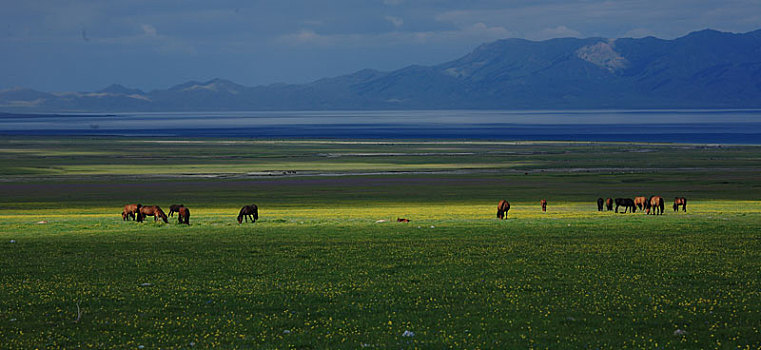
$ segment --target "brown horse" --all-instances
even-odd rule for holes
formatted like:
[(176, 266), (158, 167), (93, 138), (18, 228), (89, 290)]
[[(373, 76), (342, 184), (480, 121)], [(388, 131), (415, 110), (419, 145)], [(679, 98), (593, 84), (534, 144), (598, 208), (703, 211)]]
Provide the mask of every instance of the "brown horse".
[(639, 196), (634, 198), (634, 202), (635, 206), (641, 210), (645, 210), (647, 205), (646, 202), (647, 202), (647, 198), (643, 196)]
[(497, 218), (502, 219), (506, 219), (510, 206), (509, 202), (505, 200), (500, 200), (498, 204), (497, 213)]
[(255, 223), (258, 218), (258, 207), (254, 204), (250, 204), (252, 205), (247, 205), (242, 207), (237, 218), (238, 223), (241, 224), (245, 220), (251, 219), (252, 223)]
[(178, 214), (178, 220), (179, 224), (184, 224), (182, 223), (189, 225), (189, 221), (190, 213), (189, 209), (183, 206), (182, 206), (177, 209)]
[(169, 210), (170, 210), (168, 214), (169, 217), (172, 217), (174, 213), (179, 211), (179, 208), (184, 207), (184, 204), (173, 204), (169, 206)]
[(541, 199), (543, 200), (540, 200), (540, 204), (541, 206), (542, 212), (546, 212), (547, 202), (545, 199)]
[(139, 222), (143, 222), (146, 216), (154, 216), (154, 221), (156, 221), (160, 218), (166, 223), (168, 223), (167, 216), (159, 206), (142, 206), (138, 214), (137, 221)]
[(410, 222), (410, 220), (405, 218), (397, 218), (397, 222), (408, 223)]
[(137, 214), (142, 206), (141, 204), (127, 204), (129, 205), (125, 205), (122, 213), (123, 221), (127, 221), (128, 219), (129, 218), (133, 218), (131, 219), (135, 220)]
[(603, 211), (604, 203), (605, 202), (603, 198), (601, 198), (601, 197), (597, 199), (597, 203), (598, 211)]
[(613, 199), (609, 197), (609, 198), (606, 199), (606, 205), (607, 211), (612, 211), (613, 209), (613, 203), (614, 203)]
[(673, 207), (674, 212), (678, 211), (680, 205), (681, 205), (684, 212), (686, 212), (686, 198), (684, 197), (675, 197)]
[(649, 215), (652, 207), (652, 211), (653, 215), (662, 215), (664, 211), (664, 201), (662, 197), (660, 196), (651, 196), (648, 202), (648, 207), (647, 205), (646, 213)]

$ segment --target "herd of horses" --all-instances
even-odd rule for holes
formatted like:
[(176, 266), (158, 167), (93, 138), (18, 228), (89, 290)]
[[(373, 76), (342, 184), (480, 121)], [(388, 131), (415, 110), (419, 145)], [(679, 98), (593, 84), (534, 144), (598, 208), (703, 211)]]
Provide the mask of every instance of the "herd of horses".
[[(153, 216), (155, 221), (161, 219), (166, 223), (168, 223), (168, 216), (160, 207), (155, 205), (149, 206), (144, 206), (141, 204), (128, 204), (123, 207), (122, 217), (124, 221), (128, 221), (130, 219), (134, 220), (138, 222), (143, 222), (147, 216)], [(169, 216), (173, 216), (175, 212), (178, 214), (178, 220), (180, 224), (185, 224), (189, 225), (190, 210), (182, 204), (173, 204), (169, 206), (170, 210)]]
[[(169, 206), (169, 215), (165, 214), (163, 210), (158, 206), (145, 206), (141, 204), (128, 204), (123, 207), (122, 217), (125, 222), (131, 219), (139, 222), (143, 222), (146, 216), (153, 216), (155, 221), (161, 219), (168, 224), (168, 216), (170, 217), (176, 212), (178, 217), (179, 224), (185, 224), (189, 226), (190, 210), (182, 204), (173, 204)], [(258, 207), (254, 204), (242, 206), (237, 219), (239, 224), (250, 219), (253, 224), (258, 218)]]
[[(614, 199), (610, 198), (605, 199), (601, 198), (597, 198), (597, 205), (598, 211), (603, 211), (605, 207), (609, 211), (614, 210), (613, 205), (615, 202), (615, 212), (619, 213), (619, 208), (623, 207), (623, 213), (629, 212), (634, 214), (638, 208), (647, 214), (660, 215), (664, 214), (664, 199), (660, 196), (655, 195), (648, 198), (641, 196), (633, 198), (618, 198)], [(173, 204), (169, 206), (169, 216), (157, 205), (148, 206), (144, 206), (140, 204), (128, 204), (123, 207), (122, 217), (125, 222), (131, 219), (139, 222), (143, 222), (147, 216), (153, 216), (155, 221), (161, 219), (168, 224), (168, 217), (177, 213), (179, 223), (189, 225), (190, 210), (182, 204)], [(258, 208), (256, 204), (244, 205), (240, 210), (237, 219), (238, 224), (250, 221), (254, 224), (258, 219)], [(497, 218), (506, 220), (508, 211), (510, 210), (510, 203), (504, 199), (499, 201), (497, 208)], [(682, 210), (686, 212), (686, 207), (687, 201), (685, 197), (675, 197), (673, 207), (673, 211), (678, 211), (680, 206)], [(547, 204), (547, 200), (543, 199), (540, 201), (541, 211), (546, 212)], [(397, 219), (397, 222), (409, 222), (409, 219)]]
[[(623, 213), (629, 212), (634, 214), (639, 209), (647, 214), (660, 215), (664, 214), (665, 202), (662, 196), (653, 195), (648, 198), (641, 196), (635, 197), (634, 199), (628, 198), (616, 198), (614, 201), (611, 197), (606, 199), (600, 198), (597, 199), (597, 203), (598, 211), (603, 211), (605, 207), (609, 211), (614, 210), (613, 205), (615, 202), (615, 212), (618, 213), (620, 207), (623, 207)], [(675, 212), (681, 209), (686, 212), (686, 207), (687, 201), (685, 197), (675, 197), (673, 207)]]
[[(614, 199), (610, 198), (605, 199), (601, 198), (597, 198), (597, 203), (598, 211), (603, 211), (605, 207), (609, 212), (614, 210), (613, 206), (615, 202), (615, 212), (618, 213), (621, 206), (625, 210), (621, 213), (629, 212), (634, 213), (638, 208), (648, 214), (659, 215), (663, 215), (665, 206), (664, 199), (660, 196), (654, 195), (648, 198), (641, 196), (635, 197), (634, 199), (628, 198), (618, 198)], [(497, 208), (497, 218), (502, 219), (506, 219), (510, 206), (509, 202), (503, 199), (499, 201)], [(686, 212), (686, 207), (687, 201), (685, 197), (675, 197), (673, 207), (675, 213), (681, 207), (682, 211)], [(540, 202), (542, 212), (546, 212), (547, 204), (547, 200), (543, 199)]]

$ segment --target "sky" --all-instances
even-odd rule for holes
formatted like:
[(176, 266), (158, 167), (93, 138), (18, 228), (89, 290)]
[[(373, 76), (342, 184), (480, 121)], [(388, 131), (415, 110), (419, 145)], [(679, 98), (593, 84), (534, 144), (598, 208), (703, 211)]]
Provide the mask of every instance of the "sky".
[(388, 71), (415, 64), (432, 65), (459, 58), (481, 44), (505, 38), (540, 40), (562, 37), (602, 37), (606, 38), (654, 36), (669, 40), (705, 28), (734, 32), (747, 32), (761, 28), (761, 0), (625, 0), (609, 1), (587, 0), (521, 0), (507, 1), (485, 0), (264, 0), (139, 0), (123, 1), (101, 0), (0, 0), (0, 89), (25, 87), (46, 91), (94, 91), (115, 83), (144, 90), (163, 89), (191, 80), (202, 81), (220, 78), (248, 86), (282, 83), (303, 83), (354, 72), (366, 68)]

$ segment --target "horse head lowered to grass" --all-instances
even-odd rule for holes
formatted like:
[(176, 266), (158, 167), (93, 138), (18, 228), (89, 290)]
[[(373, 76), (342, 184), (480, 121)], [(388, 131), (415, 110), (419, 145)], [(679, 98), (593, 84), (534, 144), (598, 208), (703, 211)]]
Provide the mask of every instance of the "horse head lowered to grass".
[(498, 204), (497, 213), (497, 218), (502, 219), (506, 219), (510, 206), (509, 202), (505, 200), (500, 200)]
[(237, 218), (238, 223), (241, 224), (244, 220), (248, 220), (250, 218), (251, 222), (254, 223), (258, 220), (258, 207), (254, 204), (246, 205), (242, 207)]
[(126, 221), (131, 217), (134, 221), (136, 218), (136, 216), (142, 206), (141, 204), (128, 204), (123, 207), (122, 217), (125, 222)]

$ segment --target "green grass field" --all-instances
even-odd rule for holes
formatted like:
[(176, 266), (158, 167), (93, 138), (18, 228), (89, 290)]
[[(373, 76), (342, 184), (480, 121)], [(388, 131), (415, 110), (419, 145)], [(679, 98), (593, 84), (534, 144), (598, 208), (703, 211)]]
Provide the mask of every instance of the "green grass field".
[[(370, 141), (348, 142), (325, 140), (244, 140), (93, 138), (68, 139), (9, 137), (0, 143), (0, 348), (210, 348), (680, 348), (761, 348), (761, 147), (619, 143)], [(182, 202), (191, 209), (190, 224), (121, 221), (121, 205), (137, 202), (163, 206)], [(596, 212), (596, 197), (629, 197), (659, 193), (667, 199), (665, 216)], [(237, 209), (248, 203), (259, 204), (261, 220), (255, 224), (236, 224)], [(496, 220), (496, 202), (504, 197), (513, 204), (506, 221)], [(688, 197), (688, 212), (673, 213), (669, 202), (677, 195)], [(548, 213), (540, 212), (538, 200), (548, 199)], [(411, 223), (395, 223), (397, 217), (410, 218)]]

